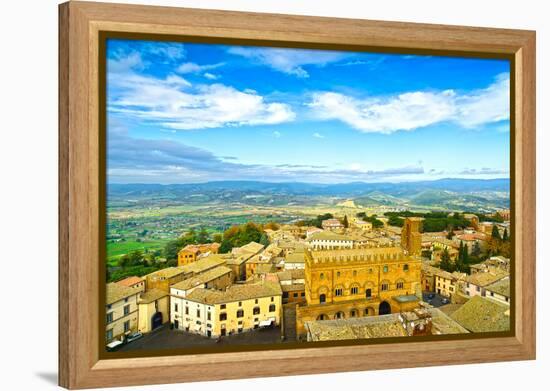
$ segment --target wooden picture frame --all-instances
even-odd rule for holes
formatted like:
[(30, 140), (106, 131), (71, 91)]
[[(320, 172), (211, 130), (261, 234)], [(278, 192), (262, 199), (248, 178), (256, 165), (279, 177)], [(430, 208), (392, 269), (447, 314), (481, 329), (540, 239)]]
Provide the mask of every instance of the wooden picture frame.
[[(59, 385), (70, 389), (289, 375), (535, 359), (535, 32), (531, 31), (282, 15), (161, 7), (80, 2), (70, 2), (59, 6), (59, 351)], [(100, 325), (104, 318), (99, 305), (101, 296), (100, 265), (101, 210), (104, 187), (100, 179), (105, 171), (100, 133), (100, 33), (105, 32), (164, 35), (168, 37), (191, 37), (219, 42), (239, 40), (294, 47), (335, 47), (417, 54), (444, 53), (472, 53), (480, 57), (503, 56), (511, 59), (512, 102), (511, 124), (515, 130), (512, 149), (513, 179), (512, 186), (515, 270), (512, 276), (515, 288), (514, 302), (515, 328), (510, 336), (495, 338), (458, 339), (301, 348), (260, 350), (254, 353), (238, 352), (105, 359), (100, 352)]]

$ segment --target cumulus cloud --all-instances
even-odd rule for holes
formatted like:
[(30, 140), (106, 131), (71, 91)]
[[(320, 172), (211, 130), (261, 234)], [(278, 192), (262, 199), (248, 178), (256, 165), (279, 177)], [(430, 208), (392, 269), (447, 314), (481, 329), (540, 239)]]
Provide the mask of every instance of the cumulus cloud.
[(317, 132), (315, 132), (314, 134), (313, 132), (313, 137), (321, 139), (325, 138), (326, 137), (321, 134)]
[(277, 71), (303, 78), (309, 77), (309, 73), (303, 67), (307, 65), (323, 66), (329, 63), (339, 61), (351, 55), (350, 53), (331, 51), (295, 49), (276, 48), (231, 47), (228, 51), (231, 54), (241, 56), (254, 61), (259, 64), (267, 66)]
[(453, 121), (468, 129), (482, 124), (501, 121), (509, 118), (509, 74), (500, 74), (489, 87), (464, 94), (459, 93), (453, 90), (435, 91), (415, 91), (387, 97), (371, 97), (364, 99), (359, 99), (336, 92), (318, 92), (313, 94), (311, 101), (307, 104), (318, 118), (326, 120), (339, 120), (362, 132), (392, 133), (399, 130), (412, 130), (445, 121)]
[(136, 66), (140, 63), (133, 58), (114, 60), (108, 70), (108, 110), (112, 113), (117, 113), (147, 121), (157, 123), (165, 128), (186, 130), (193, 129), (214, 128), (228, 126), (263, 125), (276, 124), (291, 121), (296, 117), (289, 104), (269, 101), (254, 91), (249, 90), (241, 91), (233, 87), (220, 84), (207, 84), (193, 85), (185, 79), (177, 75), (169, 75), (163, 79), (132, 72), (128, 67)]

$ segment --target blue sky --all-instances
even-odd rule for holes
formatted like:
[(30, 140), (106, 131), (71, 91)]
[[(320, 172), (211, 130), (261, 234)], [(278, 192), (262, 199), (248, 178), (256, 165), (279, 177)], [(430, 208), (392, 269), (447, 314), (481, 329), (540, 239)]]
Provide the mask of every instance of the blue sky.
[(108, 183), (183, 183), (229, 180), (297, 181), (326, 183), (431, 180), (442, 178), (509, 178), (509, 62), (503, 60), (477, 59), (311, 50), (122, 40), (109, 40), (107, 46), (107, 155)]

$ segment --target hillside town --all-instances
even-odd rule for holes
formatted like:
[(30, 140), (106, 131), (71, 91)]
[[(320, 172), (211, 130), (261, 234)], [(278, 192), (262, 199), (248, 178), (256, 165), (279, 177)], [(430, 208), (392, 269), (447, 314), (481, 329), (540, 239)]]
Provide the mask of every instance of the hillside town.
[(131, 276), (106, 284), (106, 342), (107, 351), (204, 346), (211, 344), (239, 344), (306, 342), (509, 331), (510, 327), (511, 288), (510, 281), (510, 211), (500, 209), (497, 221), (480, 221), (478, 214), (450, 214), (467, 222), (465, 227), (426, 232), (423, 228), (429, 219), (413, 215), (400, 217), (400, 226), (391, 225), (385, 217), (374, 219), (364, 216), (326, 216), (318, 220), (319, 224), (289, 224), (264, 226), (261, 239), (227, 249), (225, 244), (216, 242), (188, 244), (177, 250), (177, 265), (165, 267), (143, 276)]

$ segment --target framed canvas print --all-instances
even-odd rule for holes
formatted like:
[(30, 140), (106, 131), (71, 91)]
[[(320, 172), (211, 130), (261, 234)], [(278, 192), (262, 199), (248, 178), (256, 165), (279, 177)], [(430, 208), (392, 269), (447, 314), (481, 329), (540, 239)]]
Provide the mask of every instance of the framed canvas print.
[(535, 32), (527, 31), (79, 2), (60, 5), (60, 347), (60, 385), (69, 388), (84, 388), (529, 359), (535, 358)]

